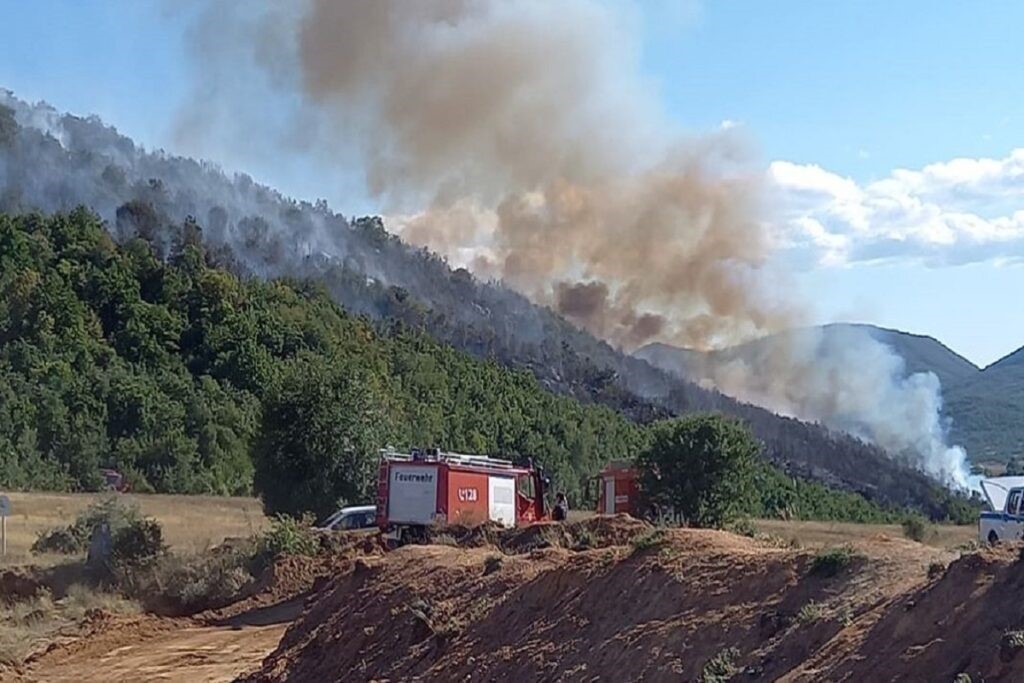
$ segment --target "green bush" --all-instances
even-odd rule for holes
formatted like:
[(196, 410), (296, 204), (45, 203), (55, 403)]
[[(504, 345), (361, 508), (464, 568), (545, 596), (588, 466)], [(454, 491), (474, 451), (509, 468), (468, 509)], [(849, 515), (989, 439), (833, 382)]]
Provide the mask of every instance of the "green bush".
[(804, 625), (816, 622), (821, 619), (823, 613), (823, 609), (820, 604), (812, 600), (804, 605), (797, 614), (797, 621)]
[(260, 552), (270, 559), (283, 555), (297, 555), (314, 556), (320, 551), (320, 542), (316, 533), (312, 528), (313, 518), (308, 515), (299, 520), (285, 515), (276, 515), (271, 522), (271, 527), (260, 539)]
[(821, 550), (816, 554), (811, 563), (810, 574), (828, 578), (835, 576), (849, 567), (858, 557), (850, 546), (841, 546)]
[(635, 537), (631, 541), (631, 545), (635, 551), (644, 551), (659, 546), (667, 541), (667, 536), (665, 530), (661, 528), (656, 528)]
[(109, 495), (92, 504), (79, 514), (72, 524), (39, 533), (31, 548), (32, 553), (51, 553), (74, 554), (84, 552), (88, 549), (93, 533), (104, 525), (110, 530), (112, 537), (118, 530), (135, 524), (142, 519), (137, 506), (126, 503), (116, 495)]
[(908, 515), (902, 522), (902, 527), (905, 537), (920, 543), (925, 540), (927, 533), (927, 524), (925, 519), (918, 515)]
[(751, 435), (747, 427), (736, 420), (713, 414), (702, 414), (664, 421), (652, 427), (650, 445), (638, 455), (637, 463), (642, 474), (642, 488), (650, 500), (663, 508), (670, 508), (690, 524), (702, 527), (721, 527), (743, 513), (747, 499), (754, 495), (754, 479), (756, 458), (761, 446)]
[(231, 603), (244, 596), (244, 592), (255, 580), (251, 570), (252, 561), (252, 548), (207, 553), (188, 557), (167, 555), (149, 571), (135, 589), (140, 599), (156, 602), (150, 608), (175, 614), (192, 613), (208, 609), (215, 609)]
[(705, 664), (698, 679), (699, 683), (725, 683), (733, 678), (740, 670), (735, 661), (740, 655), (739, 651), (732, 646), (719, 652)]
[(137, 568), (150, 563), (166, 550), (163, 542), (161, 525), (153, 519), (135, 519), (113, 531), (111, 539), (110, 564), (116, 570), (124, 570)]
[(727, 525), (727, 530), (736, 534), (753, 538), (757, 537), (759, 530), (755, 523), (749, 517), (742, 517)]
[(80, 536), (72, 525), (65, 527), (60, 527), (45, 531), (40, 531), (30, 550), (34, 554), (50, 553), (73, 554), (84, 552), (87, 546), (87, 539)]

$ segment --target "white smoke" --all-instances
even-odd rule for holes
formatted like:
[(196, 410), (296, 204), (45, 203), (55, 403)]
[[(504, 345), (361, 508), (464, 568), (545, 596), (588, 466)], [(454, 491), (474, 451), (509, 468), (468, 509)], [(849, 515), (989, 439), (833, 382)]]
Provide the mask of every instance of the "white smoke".
[(965, 449), (947, 444), (947, 425), (943, 423), (940, 379), (932, 372), (907, 375), (903, 359), (889, 346), (873, 338), (866, 329), (850, 326), (803, 329), (774, 336), (753, 345), (713, 354), (690, 365), (689, 374), (717, 387), (724, 393), (778, 412), (847, 432), (878, 445), (953, 488), (965, 489), (973, 487)]

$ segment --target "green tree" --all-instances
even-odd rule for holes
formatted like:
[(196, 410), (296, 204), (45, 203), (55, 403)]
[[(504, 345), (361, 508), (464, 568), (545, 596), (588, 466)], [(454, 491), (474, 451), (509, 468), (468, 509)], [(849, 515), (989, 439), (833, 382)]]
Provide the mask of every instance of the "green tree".
[(270, 389), (265, 401), (262, 421), (254, 452), (255, 468), (254, 484), (267, 512), (298, 515), (308, 510), (321, 517), (334, 511), (340, 504), (365, 502), (372, 497), (379, 448), (384, 445), (387, 430), (383, 408), (385, 403), (373, 377), (352, 364), (338, 360), (303, 354), (290, 363), (279, 383)]
[(739, 422), (718, 415), (702, 414), (657, 423), (653, 426), (650, 445), (637, 458), (643, 475), (642, 486), (652, 501), (663, 506), (670, 506), (689, 523), (703, 527), (720, 527), (744, 511), (751, 495), (755, 461), (761, 446)]

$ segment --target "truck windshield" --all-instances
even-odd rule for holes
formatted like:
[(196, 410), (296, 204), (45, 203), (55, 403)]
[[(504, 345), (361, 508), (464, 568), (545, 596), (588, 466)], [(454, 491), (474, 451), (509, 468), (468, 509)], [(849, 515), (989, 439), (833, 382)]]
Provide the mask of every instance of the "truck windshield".
[(1006, 508), (1006, 513), (1010, 515), (1017, 515), (1020, 505), (1022, 492), (1019, 488), (1010, 492)]

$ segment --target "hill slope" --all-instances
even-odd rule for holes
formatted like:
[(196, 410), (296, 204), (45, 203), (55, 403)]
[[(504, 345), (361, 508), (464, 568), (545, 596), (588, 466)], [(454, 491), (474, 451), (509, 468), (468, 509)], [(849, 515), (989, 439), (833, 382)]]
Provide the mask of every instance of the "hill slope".
[(230, 178), (208, 164), (143, 150), (99, 121), (60, 114), (45, 105), (29, 105), (0, 90), (0, 164), (6, 169), (0, 194), (0, 210), (68, 210), (82, 203), (100, 213), (117, 239), (139, 236), (152, 245), (158, 258), (167, 258), (187, 218), (194, 216), (215, 262), (238, 273), (272, 277), (290, 276), (317, 281), (350, 311), (382, 320), (398, 319), (469, 353), (532, 372), (545, 388), (589, 402), (602, 403), (640, 421), (693, 410), (719, 410), (745, 419), (764, 442), (767, 456), (792, 472), (899, 504), (932, 505), (935, 485), (924, 476), (894, 462), (885, 453), (854, 438), (744, 404), (679, 379), (618, 351), (500, 285), (477, 282), (466, 270), (452, 270), (437, 255), (410, 247), (386, 232), (380, 219), (347, 220), (322, 204), (292, 201), (242, 175)]
[(948, 412), (953, 416), (952, 435), (962, 441), (977, 462), (1006, 462), (1011, 459), (1024, 457), (1024, 347), (990, 365), (978, 373), (950, 386), (945, 395)]

